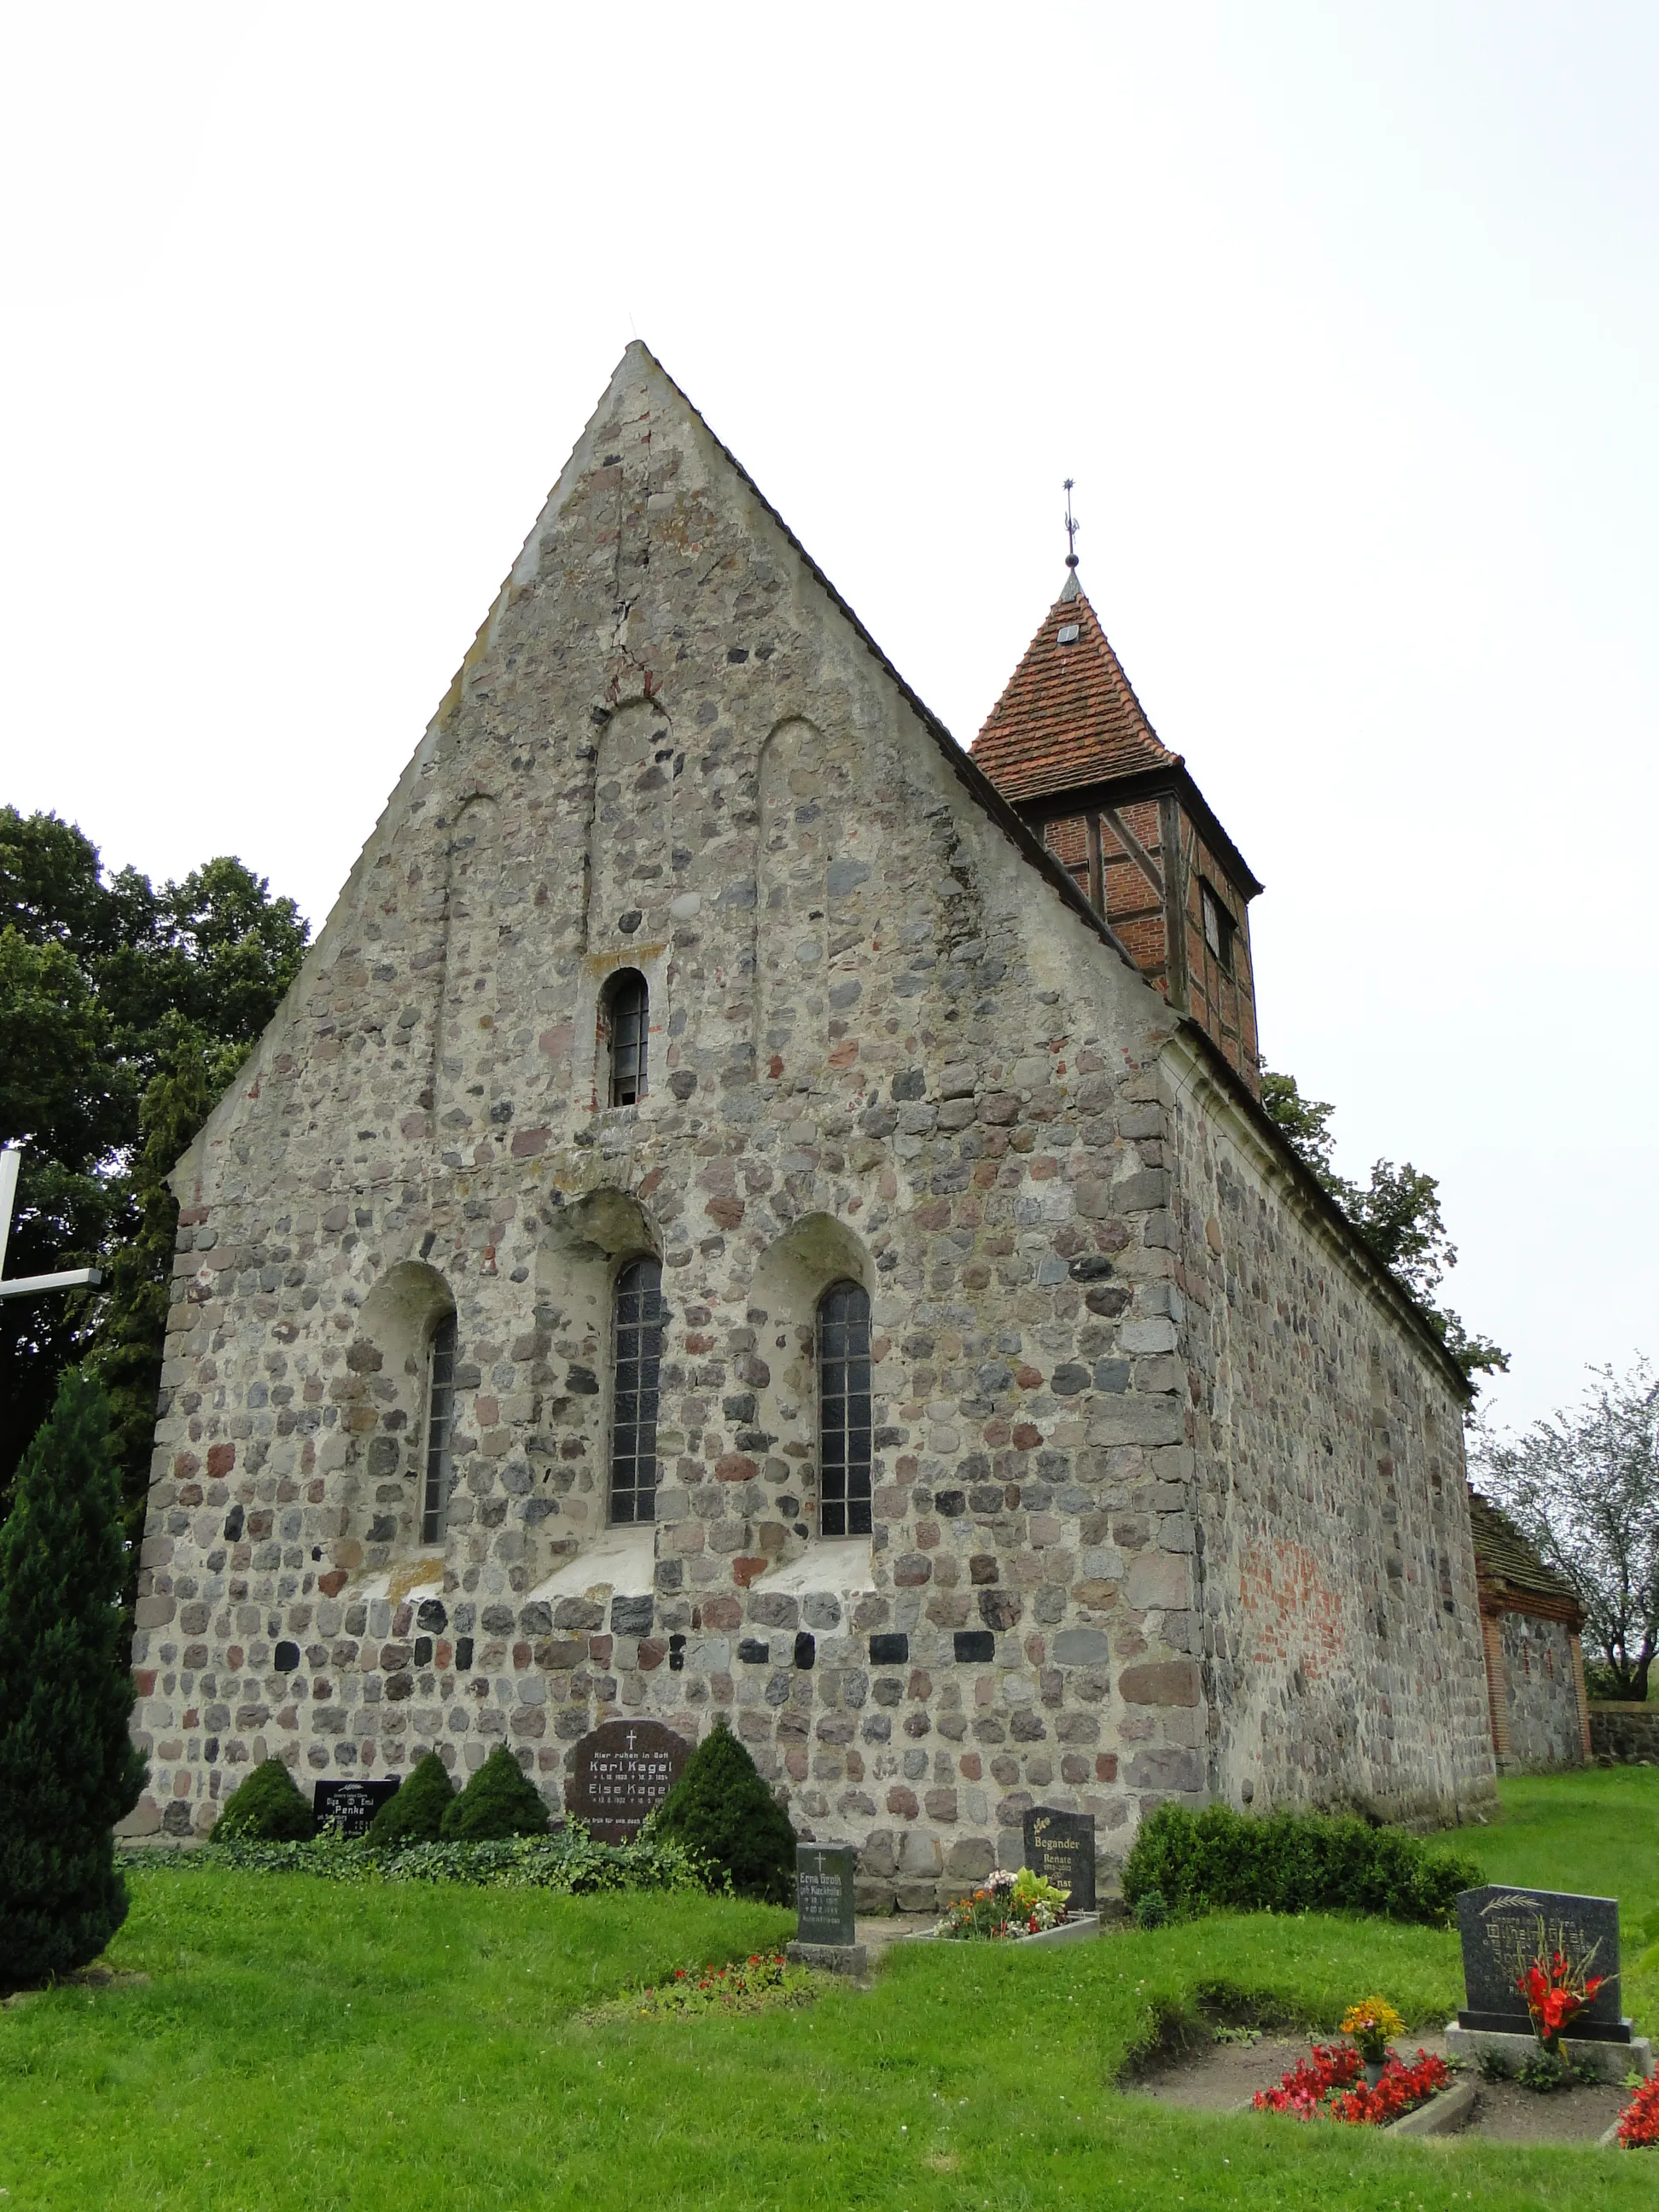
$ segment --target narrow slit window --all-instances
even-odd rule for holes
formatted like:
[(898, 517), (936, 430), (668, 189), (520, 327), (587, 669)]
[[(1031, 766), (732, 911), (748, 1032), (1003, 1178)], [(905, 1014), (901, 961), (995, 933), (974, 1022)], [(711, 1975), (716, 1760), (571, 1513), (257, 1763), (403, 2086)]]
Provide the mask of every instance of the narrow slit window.
[(1205, 942), (1224, 972), (1231, 974), (1233, 967), (1232, 942), (1237, 926), (1231, 915), (1208, 884), (1200, 885)]
[(660, 1264), (654, 1259), (640, 1259), (623, 1267), (616, 1282), (613, 1328), (613, 1382), (610, 1472), (611, 1521), (614, 1525), (653, 1522), (657, 1479), (656, 1438), (663, 1320)]
[(629, 969), (616, 978), (608, 997), (606, 1012), (609, 1042), (608, 1103), (613, 1107), (634, 1104), (646, 1094), (649, 1010), (647, 986), (642, 975)]
[(456, 1318), (453, 1313), (443, 1316), (434, 1328), (428, 1355), (425, 1462), (422, 1493), (422, 1542), (428, 1545), (441, 1541), (445, 1531), (452, 1477), (451, 1437), (453, 1425), (454, 1361), (456, 1344)]
[(869, 1297), (861, 1285), (842, 1279), (827, 1289), (818, 1304), (820, 1533), (826, 1537), (868, 1534), (872, 1528), (872, 1391)]

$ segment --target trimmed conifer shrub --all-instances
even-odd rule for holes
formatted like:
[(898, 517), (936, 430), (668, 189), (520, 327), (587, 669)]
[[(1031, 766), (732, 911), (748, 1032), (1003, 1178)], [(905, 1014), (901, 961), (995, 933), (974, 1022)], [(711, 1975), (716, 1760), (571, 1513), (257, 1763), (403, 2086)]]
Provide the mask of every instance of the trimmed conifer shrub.
[(19, 1467), (11, 1511), (0, 1532), (0, 1979), (10, 1986), (73, 1972), (99, 1956), (126, 1916), (125, 1883), (115, 1863), (113, 1827), (136, 1804), (148, 1771), (128, 1732), (134, 1693), (119, 1610), (125, 1574), (118, 1472), (110, 1443), (108, 1403), (100, 1388), (76, 1370), (63, 1377), (51, 1415), (33, 1439)]
[(213, 1832), (216, 1839), (273, 1842), (309, 1840), (314, 1833), (313, 1810), (295, 1784), (289, 1770), (280, 1759), (270, 1758), (253, 1768), (223, 1804)]
[(796, 1836), (789, 1820), (759, 1775), (749, 1752), (731, 1733), (723, 1717), (719, 1719), (695, 1751), (655, 1816), (655, 1833), (690, 1847), (717, 1870), (729, 1874), (733, 1888), (741, 1895), (771, 1903), (787, 1904), (793, 1897)]
[(1399, 1826), (1373, 1826), (1358, 1816), (1284, 1811), (1256, 1816), (1213, 1804), (1197, 1813), (1166, 1803), (1144, 1820), (1123, 1867), (1124, 1899), (1136, 1911), (1155, 1898), (1166, 1917), (1187, 1918), (1214, 1910), (1294, 1911), (1346, 1910), (1438, 1927), (1450, 1921), (1459, 1892), (1481, 1885), (1486, 1877), (1476, 1862), (1431, 1845)]
[(435, 1842), (440, 1838), (444, 1814), (456, 1797), (452, 1778), (435, 1753), (428, 1751), (416, 1763), (394, 1795), (380, 1807), (369, 1826), (365, 1841), (378, 1848), (394, 1848), (413, 1844)]
[(497, 1744), (482, 1765), (443, 1812), (440, 1830), (442, 1840), (479, 1842), (546, 1834), (549, 1825), (548, 1806), (504, 1745)]

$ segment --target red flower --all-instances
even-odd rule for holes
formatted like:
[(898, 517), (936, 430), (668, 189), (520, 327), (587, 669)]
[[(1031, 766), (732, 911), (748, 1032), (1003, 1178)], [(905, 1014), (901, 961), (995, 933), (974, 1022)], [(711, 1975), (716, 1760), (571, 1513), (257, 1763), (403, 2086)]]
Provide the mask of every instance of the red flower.
[(1444, 2061), (1419, 2051), (1416, 2063), (1408, 2069), (1392, 2056), (1386, 2063), (1382, 2078), (1373, 2087), (1358, 2080), (1360, 2060), (1356, 2048), (1345, 2045), (1314, 2046), (1310, 2057), (1284, 2076), (1279, 2087), (1257, 2094), (1254, 2100), (1256, 2108), (1291, 2113), (1302, 2121), (1322, 2117), (1349, 2124), (1381, 2124), (1400, 2116), (1442, 2088), (1450, 2076)]
[(1659, 2148), (1659, 2076), (1655, 2076), (1644, 2082), (1621, 2116), (1618, 2124), (1617, 2140), (1624, 2148)]
[(1525, 1998), (1536, 2032), (1546, 2046), (1553, 2048), (1562, 2031), (1577, 2014), (1590, 2003), (1607, 1978), (1589, 1976), (1580, 1989), (1571, 1985), (1571, 1963), (1558, 1950), (1546, 1961), (1535, 1959), (1517, 1978), (1516, 1987)]

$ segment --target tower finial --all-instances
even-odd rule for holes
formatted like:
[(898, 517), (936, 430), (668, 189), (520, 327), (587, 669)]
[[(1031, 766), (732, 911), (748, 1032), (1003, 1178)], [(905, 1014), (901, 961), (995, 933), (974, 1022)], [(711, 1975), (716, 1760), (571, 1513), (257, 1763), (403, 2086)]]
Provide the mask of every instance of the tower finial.
[(1066, 526), (1068, 540), (1068, 552), (1066, 557), (1066, 566), (1074, 573), (1079, 562), (1075, 550), (1075, 537), (1080, 526), (1073, 516), (1070, 495), (1073, 488), (1074, 480), (1069, 477), (1064, 480), (1064, 488), (1067, 495), (1066, 502)]

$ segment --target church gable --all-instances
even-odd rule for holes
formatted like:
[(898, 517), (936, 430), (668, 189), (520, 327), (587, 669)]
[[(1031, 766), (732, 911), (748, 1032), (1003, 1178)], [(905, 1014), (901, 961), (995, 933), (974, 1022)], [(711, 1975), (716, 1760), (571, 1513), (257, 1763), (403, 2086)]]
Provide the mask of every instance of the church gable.
[(1181, 1254), (1194, 1224), (1170, 1154), (1172, 1013), (1068, 878), (940, 730), (644, 348), (626, 355), (276, 1023), (179, 1170), (180, 1235), (136, 1658), (161, 1820), (201, 1831), (241, 1764), (276, 1752), (307, 1775), (398, 1772), (434, 1746), (463, 1773), (504, 1740), (556, 1806), (577, 1746), (605, 1721), (637, 1713), (692, 1737), (726, 1711), (802, 1827), (859, 1842), (868, 1881), (918, 1904), (1006, 1856), (1036, 1801), (1087, 1812), (1121, 1844), (1148, 1801), (1206, 1788), (1205, 1589), (1193, 1537), (1200, 1468)]
[[(1006, 897), (1060, 898), (1103, 935), (1070, 884), (933, 720), (653, 358), (637, 343), (626, 354), (260, 1050), (181, 1169), (189, 1203), (208, 1196), (226, 1146), (280, 1144), (337, 1100), (364, 1108), (336, 1165), (363, 1167), (415, 1134), (417, 1115), (468, 1151), (537, 1126), (570, 1085), (591, 1095), (596, 1071), (588, 1048), (611, 975), (635, 967), (654, 982), (660, 1068), (695, 1054), (699, 1082), (730, 1083), (789, 1053), (763, 1043), (785, 975), (810, 986), (782, 1042), (833, 1046), (831, 1016), (856, 1002), (849, 921), (879, 880), (882, 798), (900, 815), (969, 796), (1001, 834), (985, 842)], [(796, 945), (766, 931), (805, 855), (823, 872), (821, 901), (806, 902)], [(459, 1079), (457, 1048), (493, 1030), (498, 998), (519, 1008), (518, 1023)], [(672, 963), (679, 1035), (666, 1035)], [(939, 892), (961, 903), (946, 870)]]

